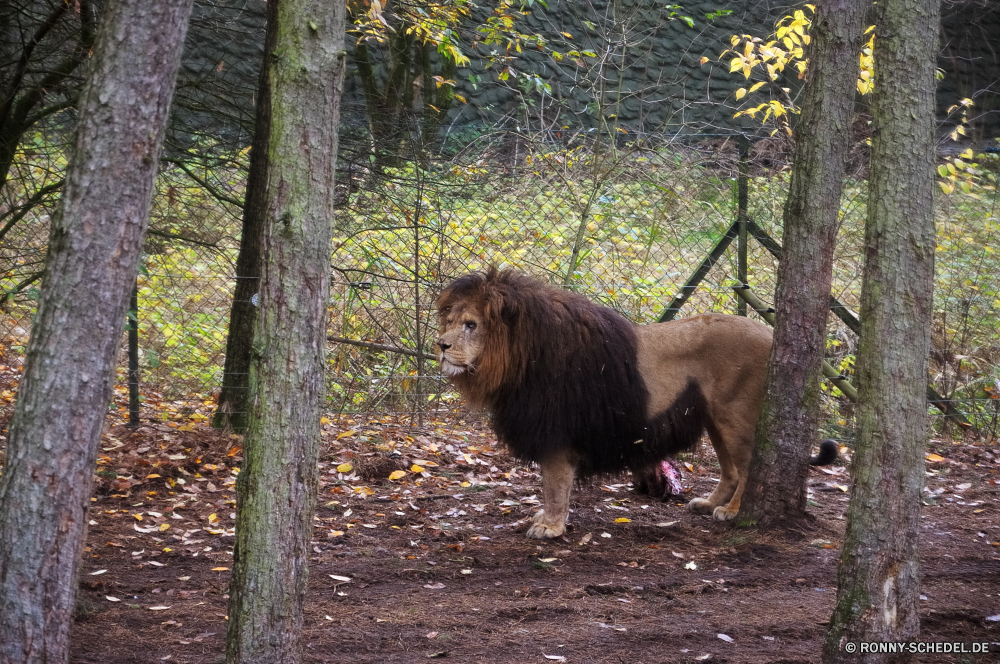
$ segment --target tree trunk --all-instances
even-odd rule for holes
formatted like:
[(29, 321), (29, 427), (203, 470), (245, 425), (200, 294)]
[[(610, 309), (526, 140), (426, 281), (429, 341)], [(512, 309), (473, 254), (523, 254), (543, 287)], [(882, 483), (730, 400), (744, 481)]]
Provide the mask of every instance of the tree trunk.
[(68, 633), (75, 600), (76, 576), (86, 531), (88, 506), (99, 440), (112, 390), (114, 369), (126, 319), (127, 304), (145, 234), (161, 144), (192, 0), (120, 0), (107, 4), (88, 82), (82, 95), (74, 148), (61, 204), (51, 223), (46, 272), (9, 435), (6, 461), (0, 487), (0, 662), (64, 662), (68, 660)]
[(227, 642), (227, 662), (299, 662), (308, 555), (316, 497), (321, 408), (325, 385), (324, 369), (339, 108), (344, 66), (345, 3), (320, 0), (272, 0), (270, 11), (276, 47), (267, 53), (269, 87), (260, 93), (269, 97), (272, 120), (269, 139), (260, 305), (250, 370), (250, 417), (243, 447), (245, 461), (237, 483), (238, 507)]
[(897, 641), (915, 637), (919, 631), (918, 603), (919, 591), (917, 546), (927, 420), (926, 396), (935, 244), (933, 216), (934, 118), (934, 76), (940, 5), (938, 0), (880, 0), (875, 37), (875, 86), (872, 112), (873, 132), (861, 308), (861, 330), (857, 362), (860, 397), (851, 493), (843, 550), (839, 561), (837, 602), (823, 654), (823, 662), (889, 662), (888, 655), (852, 654), (846, 648), (873, 641)]
[(783, 249), (775, 298), (776, 318), (774, 342), (770, 358), (763, 409), (757, 425), (756, 444), (737, 523), (785, 526), (805, 518), (807, 479), (811, 446), (818, 428), (820, 384), (832, 274), (832, 264), (857, 76), (857, 59), (861, 49), (864, 11), (869, 4), (862, 0), (831, 0), (817, 4), (803, 108), (796, 134), (791, 185), (784, 211)]
[(251, 147), (249, 169), (244, 204), (240, 245), (236, 263), (236, 281), (230, 315), (222, 383), (216, 412), (213, 418), (213, 427), (220, 428), (230, 427), (236, 433), (244, 433), (247, 427), (249, 404), (249, 371), (258, 307), (252, 302), (260, 287), (263, 235), (267, 212), (268, 153), (271, 127), (270, 85), (268, 59), (275, 50), (276, 36), (275, 3), (269, 3), (264, 55), (258, 83), (254, 135)]

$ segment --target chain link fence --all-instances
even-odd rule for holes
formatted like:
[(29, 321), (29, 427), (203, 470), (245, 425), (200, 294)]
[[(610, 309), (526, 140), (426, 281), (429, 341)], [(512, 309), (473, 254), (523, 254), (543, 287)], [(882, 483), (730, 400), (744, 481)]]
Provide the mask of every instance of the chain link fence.
[[(343, 140), (330, 307), (329, 410), (374, 416), (435, 417), (462, 409), (459, 399), (438, 373), (434, 355), (436, 294), (452, 277), (491, 265), (516, 268), (603, 302), (639, 324), (656, 321), (686, 292), (677, 316), (739, 309), (732, 286), (745, 281), (766, 301), (774, 292), (782, 210), (788, 187), (790, 143), (781, 139), (755, 139), (751, 145), (734, 135), (599, 135), (595, 130), (485, 132), (429, 150), (404, 146), (380, 153), (361, 130)], [(144, 417), (187, 424), (210, 416), (220, 384), (240, 225), (245, 153), (164, 168), (154, 206), (149, 240), (137, 285), (137, 365)], [(939, 239), (931, 381), (943, 400), (954, 404), (983, 436), (996, 438), (1000, 413), (1000, 293), (999, 223), (994, 170), (974, 191), (937, 196)], [(29, 332), (38, 279), (24, 286), (43, 260), (50, 207), (40, 207), (0, 245), (4, 302), (0, 318), (0, 339), (10, 401)], [(866, 203), (863, 149), (845, 185), (834, 271), (834, 295), (846, 312), (857, 315), (864, 253), (863, 233)], [(828, 361), (847, 377), (852, 373), (857, 338), (839, 316), (830, 316)], [(853, 435), (852, 405), (833, 386), (826, 386), (824, 434), (845, 441)], [(744, 276), (739, 239), (722, 248), (740, 217), (752, 222)], [(126, 417), (127, 353), (124, 346), (114, 409)], [(701, 266), (703, 277), (693, 289), (683, 290)], [(943, 431), (955, 425), (935, 416), (934, 427)]]

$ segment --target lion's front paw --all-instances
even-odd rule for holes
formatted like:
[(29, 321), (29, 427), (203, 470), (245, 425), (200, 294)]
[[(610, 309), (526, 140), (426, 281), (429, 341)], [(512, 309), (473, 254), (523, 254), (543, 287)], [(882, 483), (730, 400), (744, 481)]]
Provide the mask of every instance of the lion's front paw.
[(526, 533), (527, 538), (540, 539), (551, 539), (563, 535), (566, 529), (565, 520), (547, 519), (544, 510), (539, 510), (532, 519), (533, 523)]
[(721, 505), (716, 507), (712, 514), (715, 521), (728, 521), (734, 519), (737, 515), (739, 509), (732, 509), (727, 505)]
[(688, 504), (688, 509), (692, 512), (698, 514), (711, 514), (713, 510), (711, 503), (706, 498), (692, 498)]

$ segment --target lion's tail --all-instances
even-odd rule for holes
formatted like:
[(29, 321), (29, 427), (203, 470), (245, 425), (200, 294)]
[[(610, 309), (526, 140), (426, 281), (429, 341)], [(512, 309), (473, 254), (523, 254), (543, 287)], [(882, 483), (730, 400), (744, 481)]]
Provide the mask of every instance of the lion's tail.
[(819, 453), (810, 459), (810, 465), (817, 466), (822, 466), (831, 464), (838, 458), (838, 447), (836, 442), (830, 439), (821, 440)]

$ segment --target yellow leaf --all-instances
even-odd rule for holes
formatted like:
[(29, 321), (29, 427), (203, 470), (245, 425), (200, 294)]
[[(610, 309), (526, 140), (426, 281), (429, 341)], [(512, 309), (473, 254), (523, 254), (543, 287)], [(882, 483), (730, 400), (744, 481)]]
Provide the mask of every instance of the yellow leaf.
[(754, 85), (750, 87), (749, 92), (754, 92), (764, 85), (766, 83), (763, 81), (761, 81), (754, 84)]
[(624, 517), (620, 517), (615, 519), (616, 524), (617, 523), (629, 523), (632, 521), (629, 519)]
[(149, 479), (158, 478), (161, 476), (158, 474), (154, 474), (156, 473), (147, 475), (146, 479)]
[(135, 514), (133, 515), (136, 520), (141, 521), (143, 520), (143, 518), (142, 514)]
[(329, 418), (325, 417), (321, 417), (321, 424), (325, 425), (331, 423), (331, 421)]
[(410, 470), (414, 473), (420, 473), (424, 472), (424, 468), (416, 464), (413, 464)]
[(166, 523), (162, 523), (159, 527), (159, 529), (161, 532), (165, 531), (170, 528), (170, 524)]
[(944, 458), (937, 454), (933, 453), (926, 455), (926, 460), (932, 462), (939, 462), (944, 460)]
[(345, 462), (337, 466), (336, 470), (340, 473), (350, 473), (353, 469), (353, 465), (349, 462)]
[(229, 571), (229, 568), (227, 567), (214, 567), (216, 568), (212, 568), (211, 571)]
[(208, 519), (209, 523), (214, 523), (218, 521), (217, 513), (213, 513), (209, 515)]
[(709, 61), (709, 58), (704, 56), (700, 59), (699, 64), (703, 64), (702, 65)]
[(739, 100), (743, 98), (747, 93), (747, 92), (746, 88), (740, 87), (736, 92), (736, 99)]
[(389, 480), (397, 480), (402, 478), (406, 476), (406, 471), (400, 470), (396, 470), (391, 473), (388, 477)]
[(356, 430), (350, 430), (348, 431), (339, 433), (337, 436), (337, 440), (355, 435), (357, 433)]

